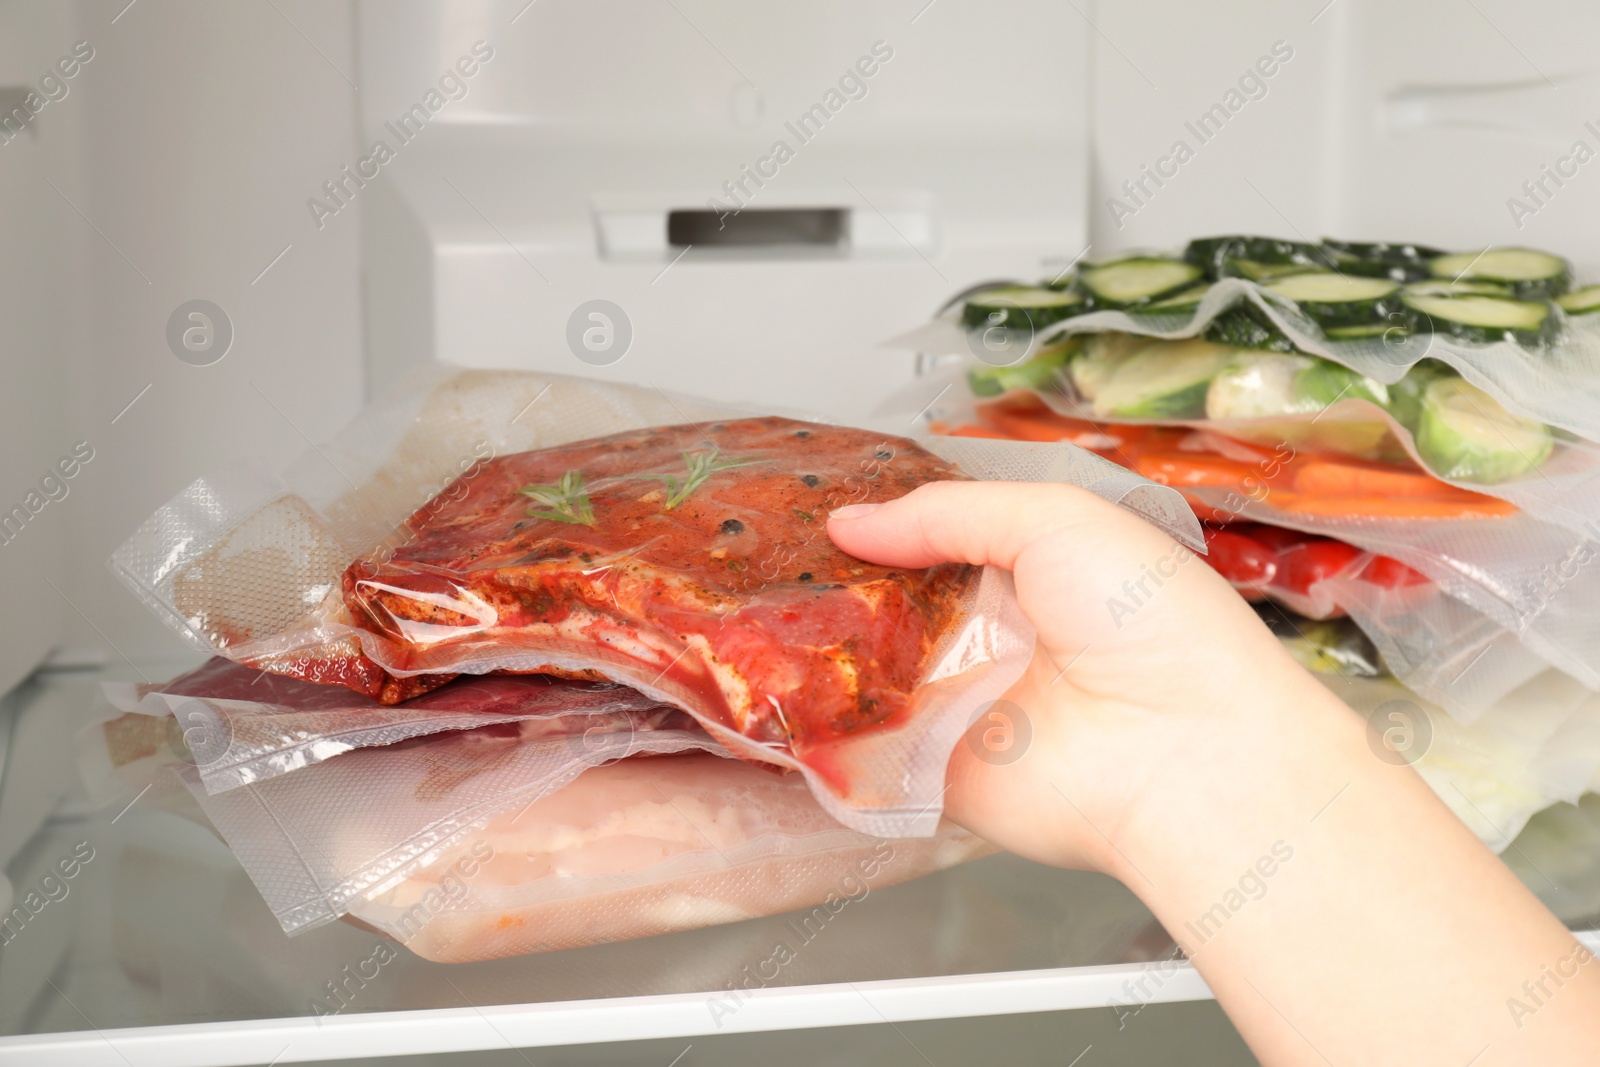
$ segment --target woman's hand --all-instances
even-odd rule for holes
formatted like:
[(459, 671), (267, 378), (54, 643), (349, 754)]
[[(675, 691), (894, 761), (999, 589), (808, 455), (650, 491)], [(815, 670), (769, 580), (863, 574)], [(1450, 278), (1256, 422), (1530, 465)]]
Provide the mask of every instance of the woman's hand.
[(1130, 513), (1080, 490), (1061, 485), (954, 482), (926, 485), (893, 502), (833, 512), (828, 531), (840, 548), (875, 563), (912, 567), (953, 560), (1012, 570), (1021, 607), (1039, 631), (1037, 650), (1025, 676), (1005, 697), (1025, 715), (1031, 738), (1020, 758), (989, 759), (983, 745), (957, 745), (949, 766), (946, 811), (958, 823), (1012, 851), (1046, 862), (1106, 870), (1139, 894), (1202, 974), (1257, 1056), (1267, 1064), (1600, 1064), (1600, 965), (1460, 823), (1409, 767), (1377, 759), (1361, 719), (1293, 662), (1235, 592), (1189, 552)]
[[(1238, 738), (1298, 707), (1332, 717), (1349, 713), (1290, 658), (1238, 594), (1196, 554), (1128, 511), (1074, 486), (951, 481), (930, 484), (888, 504), (841, 508), (829, 518), (829, 534), (844, 551), (884, 565), (918, 567), (944, 561), (992, 564), (1013, 572), (1020, 606), (1039, 632), (1036, 652), (1025, 676), (990, 714), (1025, 719), (994, 724), (1027, 738), (1027, 751), (991, 753), (980, 743), (958, 745), (951, 759), (946, 810), (953, 819), (1014, 852), (1055, 865), (1119, 871), (1118, 843), (1135, 821), (1167, 804), (1185, 804), (1184, 787), (1200, 764), (1219, 765), (1240, 756)], [(992, 724), (981, 718), (970, 737), (979, 738)]]

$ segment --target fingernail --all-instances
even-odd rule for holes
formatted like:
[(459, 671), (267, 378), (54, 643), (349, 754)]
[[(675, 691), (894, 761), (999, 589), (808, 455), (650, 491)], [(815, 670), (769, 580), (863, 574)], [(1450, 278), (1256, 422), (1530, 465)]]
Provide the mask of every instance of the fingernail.
[(847, 519), (851, 520), (865, 517), (883, 506), (881, 503), (847, 505), (833, 510), (830, 514), (830, 519)]

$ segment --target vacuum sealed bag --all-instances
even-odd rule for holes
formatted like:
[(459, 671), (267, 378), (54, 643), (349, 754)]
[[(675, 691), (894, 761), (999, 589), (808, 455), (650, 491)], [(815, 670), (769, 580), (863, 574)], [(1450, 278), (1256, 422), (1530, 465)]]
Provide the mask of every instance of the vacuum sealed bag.
[(536, 673), (618, 681), (691, 712), (719, 743), (742, 757), (802, 771), (825, 810), (856, 830), (887, 837), (933, 833), (947, 755), (978, 709), (1011, 686), (1033, 652), (1033, 637), (1004, 572), (949, 564), (914, 572), (873, 566), (836, 551), (824, 532), (827, 512), (845, 504), (892, 499), (931, 479), (983, 477), (1064, 479), (1134, 509), (1199, 550), (1198, 526), (1178, 495), (1067, 445), (1023, 447), (964, 441), (957, 455), (936, 454), (900, 437), (746, 413), (649, 390), (533, 373), (432, 370), (363, 415), (333, 442), (279, 479), (238, 471), (197, 482), (154, 514), (111, 559), (118, 577), (200, 649), (259, 669), (354, 690), (386, 704), (411, 699), (461, 674)]
[(630, 714), (635, 722), (658, 720), (673, 709), (622, 685), (530, 675), (465, 676), (400, 705), (385, 705), (342, 687), (320, 685), (253, 669), (216, 657), (193, 671), (158, 686), (104, 683), (108, 702), (124, 712), (175, 716), (182, 759), (192, 764), (207, 793), (217, 793), (310, 766), (351, 749), (391, 744), (408, 738), (501, 723), (559, 719), (562, 733), (581, 739), (583, 723), (604, 724), (615, 714)]
[(886, 343), (931, 355), (976, 355), (990, 365), (1014, 364), (1061, 336), (1109, 332), (1165, 339), (1199, 338), (1230, 347), (1317, 356), (1382, 385), (1393, 385), (1422, 360), (1439, 361), (1514, 414), (1592, 441), (1600, 440), (1600, 407), (1588, 386), (1600, 355), (1600, 286), (1575, 284), (1572, 266), (1560, 257), (1530, 249), (1490, 249), (1477, 253), (1447, 253), (1405, 245), (1312, 244), (1267, 238), (1227, 237), (1192, 241), (1181, 258), (1146, 254), (1090, 265), (1039, 286), (995, 285), (964, 294), (938, 319)]
[(665, 714), (628, 712), (501, 724), (410, 739), (387, 746), (357, 749), (286, 775), (215, 794), (206, 792), (194, 767), (181, 762), (171, 765), (216, 831), (226, 840), (284, 929), (291, 933), (338, 919), (358, 898), (391, 887), (419, 865), (427, 863), (494, 816), (519, 811), (568, 785), (589, 769), (617, 759), (698, 750), (720, 752), (719, 746), (685, 713), (674, 708)]
[(1574, 803), (1558, 803), (1536, 814), (1501, 858), (1552, 912), (1572, 929), (1594, 929), (1600, 922), (1600, 796), (1591, 791)]
[(1439, 513), (1491, 517), (1519, 512), (1581, 532), (1600, 532), (1600, 445), (1511, 413), (1491, 396), (1431, 359), (1412, 367), (1400, 381), (1386, 385), (1330, 362), (1301, 354), (1247, 350), (1200, 339), (1169, 340), (1114, 333), (1075, 336), (1016, 367), (991, 367), (968, 359), (941, 371), (927, 384), (983, 399), (1025, 389), (1059, 415), (1110, 425), (1187, 427), (1327, 461), (1302, 479), (1300, 502), (1306, 507), (1319, 507), (1321, 487), (1358, 496), (1380, 515), (1392, 503), (1436, 502)]
[[(1597, 554), (1596, 544), (1584, 535), (1521, 515), (1481, 515), (1483, 498), (1425, 479), (1403, 495), (1390, 485), (1385, 496), (1356, 482), (1342, 494), (1326, 472), (1345, 463), (1297, 453), (1291, 446), (1264, 449), (1201, 430), (1097, 423), (1062, 417), (1026, 393), (988, 401), (952, 400), (931, 411), (943, 432), (1074, 442), (1180, 490), (1212, 528), (1210, 563), (1249, 595), (1264, 596), (1313, 618), (1347, 612), (1373, 640), (1397, 677), (1418, 693), (1468, 721), (1550, 665), (1600, 689), (1600, 631), (1587, 607), (1600, 592), (1600, 574), (1587, 565)], [(1320, 479), (1313, 493), (1295, 487), (1307, 470)], [(903, 401), (916, 407), (926, 405), (931, 383)], [(1250, 545), (1251, 531), (1276, 543)]]
[(1207, 563), (1248, 600), (1271, 599), (1310, 619), (1325, 620), (1349, 614), (1337, 587), (1329, 580), (1343, 577), (1398, 595), (1413, 587), (1430, 584), (1425, 575), (1391, 559), (1369, 553), (1341, 541), (1251, 522), (1206, 527)]
[(617, 762), (587, 771), (573, 783), (529, 806), (507, 809), (392, 885), (350, 903), (349, 918), (395, 938), (420, 956), (440, 962), (461, 962), (551, 951), (719, 924), (801, 908), (812, 909), (797, 921), (814, 930), (869, 892), (991, 853), (993, 847), (945, 822), (932, 837), (892, 840), (873, 838), (842, 828), (814, 802), (799, 776), (781, 776), (755, 766), (703, 752)]
[(1535, 813), (1555, 803), (1577, 803), (1600, 768), (1600, 696), (1557, 672), (1546, 671), (1507, 695), (1471, 724), (1465, 724), (1414, 696), (1392, 679), (1318, 673), (1320, 680), (1368, 720), (1368, 738), (1377, 756), (1411, 764), (1450, 809), (1494, 851), (1504, 851)]
[(1355, 519), (1313, 516), (1277, 508), (1270, 493), (1252, 501), (1216, 487), (1196, 486), (1188, 491), (1201, 506), (1224, 510), (1241, 518), (1335, 538), (1398, 561), (1427, 575), (1438, 590), (1517, 639), (1545, 662), (1573, 676), (1589, 688), (1600, 689), (1600, 621), (1591, 608), (1600, 594), (1600, 572), (1586, 565), (1598, 553), (1595, 542), (1570, 530), (1518, 516), (1490, 523), (1389, 519)]

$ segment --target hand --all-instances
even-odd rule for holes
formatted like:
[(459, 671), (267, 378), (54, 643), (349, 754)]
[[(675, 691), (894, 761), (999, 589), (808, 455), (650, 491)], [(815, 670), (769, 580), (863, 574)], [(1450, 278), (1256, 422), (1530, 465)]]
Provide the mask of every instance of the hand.
[(1239, 595), (1196, 554), (1128, 511), (1083, 490), (1064, 485), (940, 482), (888, 503), (841, 508), (830, 515), (828, 533), (843, 550), (876, 563), (914, 568), (948, 560), (995, 565), (1013, 572), (1020, 606), (1038, 630), (1037, 649), (1026, 674), (1004, 697), (1027, 719), (1028, 749), (1011, 763), (986, 760), (982, 744), (958, 744), (950, 762), (946, 811), (957, 822), (1016, 853), (1056, 865), (1118, 871), (1118, 849), (1133, 820), (1159, 817), (1161, 804), (1185, 804), (1182, 786), (1199, 760), (1220, 764), (1238, 755), (1237, 737), (1257, 728), (1257, 720), (1281, 718), (1278, 707), (1315, 707), (1337, 716), (1328, 693), (1294, 663)]
[[(1290, 659), (1237, 594), (1199, 560), (1132, 514), (1078, 489), (1059, 485), (951, 482), (926, 485), (887, 504), (838, 509), (828, 531), (841, 549), (873, 562), (910, 568), (948, 560), (1000, 566), (1014, 573), (1019, 603), (1039, 632), (1035, 657), (1006, 697), (1029, 718), (1030, 747), (1015, 762), (987, 762), (981, 746), (957, 745), (949, 765), (945, 812), (958, 823), (1014, 852), (1046, 862), (1106, 870), (1139, 894), (1201, 973), (1258, 1058), (1266, 1064), (1600, 1064), (1600, 964), (1456, 819), (1411, 769), (1374, 758), (1361, 720)], [(1141, 1002), (1131, 982), (1118, 1004), (1131, 1014)]]

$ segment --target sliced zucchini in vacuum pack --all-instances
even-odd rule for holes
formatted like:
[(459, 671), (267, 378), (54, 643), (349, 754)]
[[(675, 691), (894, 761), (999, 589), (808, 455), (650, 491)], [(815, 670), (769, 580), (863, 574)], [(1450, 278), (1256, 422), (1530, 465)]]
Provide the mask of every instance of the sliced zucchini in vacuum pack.
[(1600, 312), (1600, 284), (1585, 287), (1557, 297), (1555, 301), (1568, 315), (1584, 315)]
[(1473, 295), (1511, 297), (1510, 287), (1500, 283), (1480, 281), (1455, 281), (1447, 279), (1430, 279), (1409, 283), (1403, 286), (1402, 293), (1411, 295), (1452, 297)]
[(1298, 269), (1327, 269), (1329, 265), (1326, 254), (1316, 245), (1267, 237), (1233, 235), (1192, 240), (1186, 248), (1183, 259), (1204, 269), (1213, 280), (1223, 277), (1245, 277), (1259, 281)]
[(1439, 250), (1413, 244), (1378, 242), (1365, 243), (1324, 239), (1321, 246), (1332, 267), (1341, 273), (1371, 277), (1379, 277), (1402, 281), (1429, 277), (1429, 261), (1445, 253)]
[(1443, 477), (1484, 484), (1498, 483), (1532, 472), (1548, 458), (1554, 446), (1551, 431), (1543, 424), (1510, 414), (1489, 394), (1458, 377), (1442, 377), (1430, 383), (1423, 392), (1416, 434), (1416, 448), (1433, 472)]
[(1399, 290), (1399, 283), (1388, 279), (1351, 276), (1328, 272), (1295, 275), (1268, 283), (1265, 289), (1295, 302), (1306, 315), (1325, 328), (1365, 324), (1385, 319), (1390, 312), (1397, 309), (1395, 295)]
[(1098, 390), (1093, 405), (1096, 415), (1144, 419), (1172, 419), (1196, 417), (1204, 413), (1207, 391), (1211, 382), (1234, 355), (1231, 349), (1195, 338), (1151, 343), (1121, 361)]
[(1123, 309), (1144, 305), (1187, 288), (1202, 277), (1202, 269), (1192, 264), (1172, 258), (1137, 257), (1090, 267), (1080, 275), (1080, 285), (1092, 298), (1097, 308)]
[(1549, 303), (1482, 295), (1467, 295), (1451, 297), (1402, 294), (1402, 301), (1410, 312), (1414, 329), (1445, 334), (1470, 341), (1486, 343), (1506, 341), (1535, 346), (1546, 340), (1555, 322)]
[(1256, 419), (1297, 413), (1302, 410), (1298, 403), (1297, 378), (1315, 362), (1311, 357), (1303, 355), (1253, 351), (1238, 352), (1211, 382), (1206, 394), (1205, 415), (1210, 420)]
[(1257, 261), (1237, 258), (1229, 258), (1224, 260), (1219, 270), (1219, 277), (1234, 277), (1247, 279), (1262, 284), (1284, 278), (1312, 272), (1319, 272), (1320, 268), (1307, 264), (1270, 264)]
[(1158, 314), (1185, 315), (1194, 313), (1212, 287), (1209, 283), (1202, 283), (1136, 309), (1136, 313), (1153, 315)]
[(1254, 304), (1241, 303), (1219, 314), (1205, 330), (1204, 337), (1214, 343), (1230, 346), (1288, 353), (1296, 351), (1293, 342), (1280, 330)]
[(1520, 248), (1493, 248), (1481, 253), (1457, 253), (1440, 256), (1430, 261), (1430, 273), (1437, 278), (1493, 282), (1509, 286), (1512, 296), (1522, 299), (1545, 299), (1564, 293), (1570, 285), (1570, 265), (1562, 258), (1539, 250)]
[(1359, 325), (1329, 328), (1324, 333), (1329, 340), (1354, 340), (1390, 338), (1400, 340), (1410, 335), (1409, 322), (1396, 322), (1392, 317), (1383, 321)]
[(1045, 347), (1033, 358), (1014, 366), (974, 368), (968, 372), (969, 384), (974, 397), (996, 397), (1014, 389), (1039, 390), (1049, 387), (1055, 380), (1057, 374), (1084, 345), (1082, 336), (1069, 338)]
[(964, 307), (963, 318), (968, 328), (999, 327), (1014, 329), (1038, 329), (1081, 313), (1089, 308), (1081, 293), (1039, 287), (1007, 286), (983, 291), (969, 298)]

